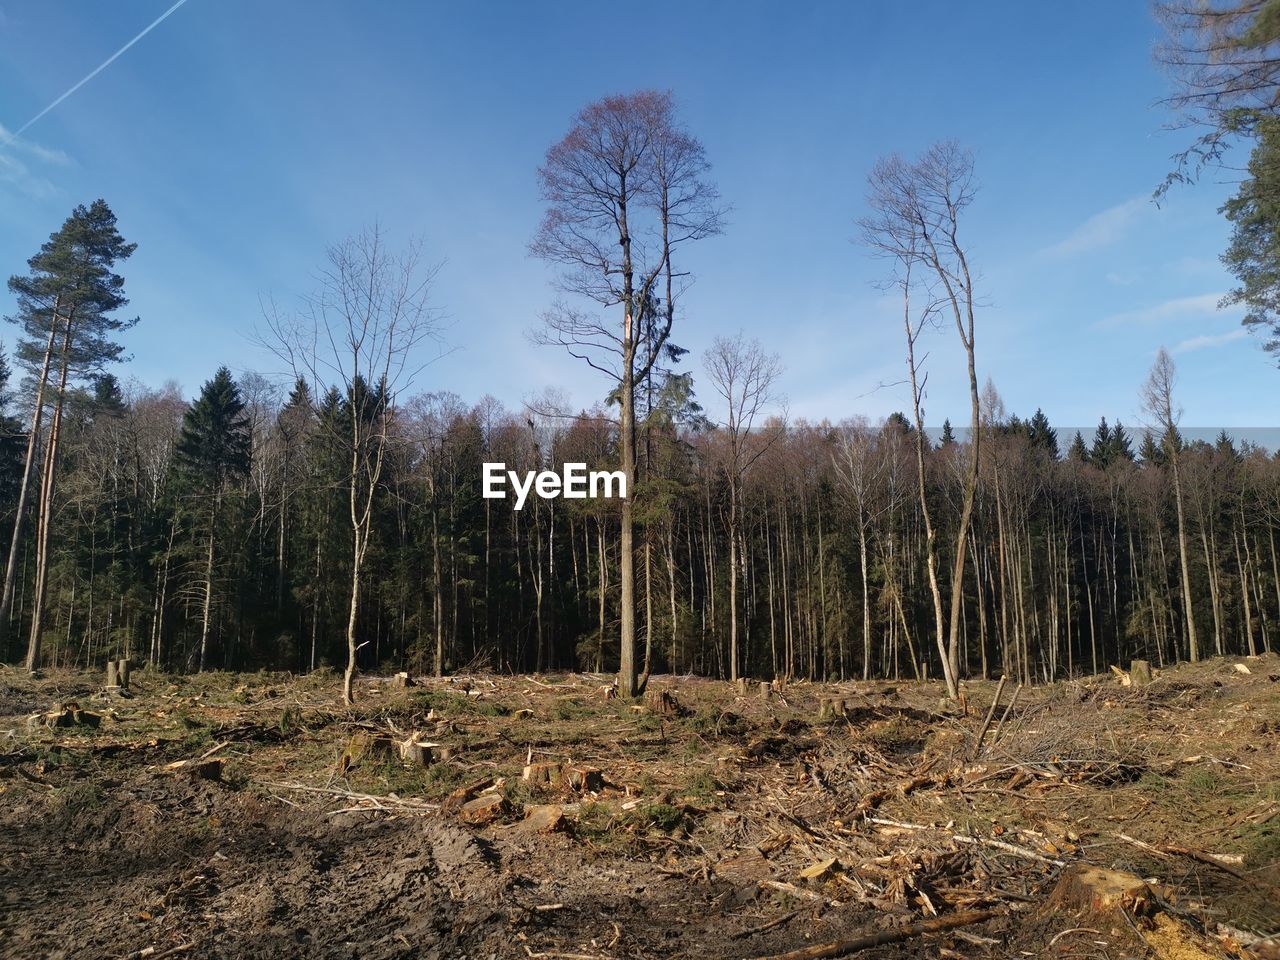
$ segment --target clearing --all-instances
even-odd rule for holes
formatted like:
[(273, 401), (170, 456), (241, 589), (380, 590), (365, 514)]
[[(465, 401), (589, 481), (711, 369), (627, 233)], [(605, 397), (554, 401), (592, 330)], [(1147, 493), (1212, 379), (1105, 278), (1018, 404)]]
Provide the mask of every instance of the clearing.
[(127, 693), (104, 689), (102, 674), (53, 670), (38, 678), (0, 668), (0, 953), (6, 957), (739, 958), (779, 956), (1177, 958), (1277, 956), (1280, 909), (1280, 657), (1218, 659), (1157, 672), (1150, 684), (1126, 686), (1114, 674), (1020, 690), (1008, 682), (994, 711), (995, 682), (969, 682), (963, 704), (946, 704), (938, 685), (888, 682), (759, 686), (687, 677), (655, 677), (642, 705), (611, 698), (608, 677), (582, 675), (361, 678), (356, 708), (344, 709), (334, 673), (164, 676), (134, 669)]

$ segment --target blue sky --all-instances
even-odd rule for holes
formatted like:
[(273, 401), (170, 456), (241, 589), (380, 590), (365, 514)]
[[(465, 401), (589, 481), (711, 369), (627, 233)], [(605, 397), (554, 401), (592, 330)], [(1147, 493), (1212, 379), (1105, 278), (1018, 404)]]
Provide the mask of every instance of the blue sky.
[[(688, 261), (698, 276), (674, 339), (698, 355), (714, 336), (744, 330), (781, 354), (791, 415), (813, 419), (884, 415), (907, 405), (898, 314), (872, 285), (884, 267), (851, 242), (874, 158), (954, 136), (974, 150), (982, 189), (965, 229), (985, 295), (978, 321), (978, 375), (993, 378), (1009, 410), (1026, 415), (1041, 405), (1056, 425), (1094, 424), (1099, 416), (1138, 421), (1138, 389), (1160, 344), (1175, 352), (1187, 425), (1273, 426), (1269, 396), (1280, 372), (1239, 325), (1239, 313), (1215, 309), (1231, 282), (1217, 260), (1228, 233), (1217, 209), (1230, 188), (1221, 175), (1175, 192), (1161, 209), (1149, 200), (1187, 134), (1166, 132), (1165, 79), (1151, 56), (1158, 29), (1140, 0), (1042, 4), (1012, 0), (970, 5), (962, 18), (947, 1), (909, 4), (737, 2), (650, 3), (641, 14), (591, 2), (457, 4), (192, 0), (0, 153), (0, 273), (15, 273), (75, 204), (105, 196), (138, 249), (125, 271), (139, 325), (127, 337), (133, 360), (119, 373), (155, 385), (172, 377), (190, 394), (223, 362), (238, 371), (279, 368), (253, 341), (265, 295), (287, 304), (309, 288), (326, 244), (377, 220), (399, 241), (420, 233), (430, 259), (444, 262), (434, 291), (453, 351), (419, 376), (418, 388), (454, 390), (470, 402), (489, 392), (511, 405), (551, 384), (588, 404), (605, 391), (596, 373), (550, 348), (530, 347), (526, 333), (554, 297), (549, 270), (525, 252), (541, 213), (534, 170), (580, 106), (604, 94), (650, 87), (673, 89), (687, 125), (703, 140), (731, 214), (725, 235), (697, 244)], [(15, 131), (164, 11), (172, 1), (0, 0), (0, 125)], [(966, 419), (965, 381), (952, 330), (931, 344), (927, 420)]]

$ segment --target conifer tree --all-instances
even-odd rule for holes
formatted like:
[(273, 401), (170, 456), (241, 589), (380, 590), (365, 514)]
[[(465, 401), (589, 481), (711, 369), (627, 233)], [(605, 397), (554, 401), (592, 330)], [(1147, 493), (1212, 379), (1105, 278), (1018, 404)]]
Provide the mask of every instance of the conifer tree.
[(1108, 449), (1108, 464), (1124, 461), (1132, 462), (1135, 458), (1130, 437), (1120, 421), (1117, 421), (1112, 431)]
[(1152, 466), (1163, 466), (1167, 461), (1167, 455), (1162, 445), (1155, 438), (1151, 431), (1144, 431), (1143, 439), (1138, 452), (1138, 459), (1144, 464)]
[(940, 446), (945, 447), (950, 446), (956, 442), (951, 422), (948, 417), (944, 422), (940, 438)]
[(1112, 432), (1105, 417), (1102, 417), (1096, 430), (1089, 458), (1090, 462), (1102, 469), (1110, 465), (1113, 450), (1112, 443)]
[[(18, 312), (7, 319), (19, 326), (18, 358), (36, 378), (31, 421), (0, 610), (0, 640), (8, 625), (27, 503), (33, 479), (39, 473), (41, 486), (37, 509), (35, 576), (27, 667), (33, 671), (38, 664), (43, 627), (49, 529), (59, 460), (59, 443), (64, 405), (69, 385), (79, 378), (94, 378), (106, 364), (120, 359), (122, 347), (111, 338), (137, 321), (115, 318), (114, 313), (127, 304), (123, 278), (114, 272), (116, 264), (132, 255), (136, 245), (126, 242), (117, 229), (115, 215), (101, 198), (88, 207), (80, 206), (28, 262), (30, 274), (11, 277), (7, 285), (18, 301)], [(41, 466), (35, 464), (46, 406), (52, 406)]]
[(1067, 454), (1067, 459), (1074, 462), (1081, 463), (1088, 463), (1090, 460), (1089, 452), (1081, 433), (1077, 431), (1071, 444)]
[(200, 396), (187, 411), (175, 449), (175, 459), (192, 524), (203, 524), (204, 562), (202, 581), (202, 607), (199, 669), (204, 670), (206, 663), (215, 588), (217, 550), (224, 495), (230, 483), (246, 475), (250, 465), (250, 432), (243, 399), (229, 369), (224, 366), (204, 386)]
[(1057, 433), (1051, 426), (1047, 417), (1041, 409), (1037, 408), (1036, 412), (1027, 424), (1028, 436), (1032, 446), (1043, 450), (1056, 460), (1059, 456)]

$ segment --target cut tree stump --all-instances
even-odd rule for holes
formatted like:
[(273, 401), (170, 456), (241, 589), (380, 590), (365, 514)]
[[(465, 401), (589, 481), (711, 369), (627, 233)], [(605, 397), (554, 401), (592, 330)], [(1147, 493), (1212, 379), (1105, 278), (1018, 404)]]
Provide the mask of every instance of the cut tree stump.
[(522, 774), (522, 780), (534, 787), (548, 787), (558, 785), (562, 778), (562, 765), (557, 762), (538, 762), (525, 765)]
[(118, 659), (117, 668), (118, 678), (121, 688), (127, 691), (129, 687), (131, 670), (131, 660), (127, 658)]
[(738, 694), (744, 696), (748, 694), (749, 690), (749, 680), (746, 678), (738, 678), (735, 683)]
[(461, 807), (461, 815), (463, 820), (474, 825), (487, 825), (495, 822), (505, 816), (508, 811), (508, 805), (501, 794), (493, 793), (483, 795), (467, 802)]
[(399, 744), (400, 759), (410, 766), (424, 767), (429, 766), (435, 761), (448, 759), (444, 754), (447, 750), (438, 743), (416, 739), (411, 737)]
[(572, 766), (563, 771), (563, 779), (571, 789), (582, 792), (597, 792), (603, 789), (605, 784), (603, 776), (600, 770), (594, 768), (582, 766)]
[(56, 710), (44, 714), (43, 719), (46, 726), (53, 728), (67, 728), (79, 726), (98, 727), (101, 722), (101, 716), (81, 709), (77, 703), (70, 702), (64, 704)]
[(116, 689), (120, 686), (119, 679), (119, 666), (117, 660), (111, 660), (107, 662), (106, 687), (110, 690)]
[(773, 684), (769, 681), (761, 681), (759, 685), (759, 694), (761, 699), (768, 700), (772, 697), (773, 691)]
[(409, 673), (402, 671), (393, 676), (391, 682), (392, 687), (398, 689), (407, 689), (416, 685)]
[(847, 712), (846, 700), (839, 697), (820, 697), (818, 720), (825, 720), (845, 717)]
[(651, 712), (662, 716), (670, 717), (677, 716), (680, 711), (679, 704), (675, 696), (667, 691), (651, 691), (646, 697), (646, 705)]
[(399, 753), (398, 746), (391, 737), (373, 734), (362, 729), (355, 732), (339, 759), (339, 775), (344, 776), (352, 768), (366, 759), (391, 759)]
[(1152, 673), (1150, 663), (1145, 660), (1132, 660), (1129, 673), (1131, 686), (1136, 687), (1140, 687), (1148, 685), (1152, 682)]
[(1072, 913), (1106, 914), (1121, 911), (1137, 916), (1147, 916), (1158, 910), (1158, 900), (1149, 885), (1136, 875), (1089, 865), (1075, 865), (1065, 870), (1044, 906), (1045, 911), (1068, 911)]
[(525, 807), (526, 816), (520, 827), (523, 831), (535, 833), (552, 833), (563, 829), (565, 825), (565, 819), (564, 808), (559, 805), (544, 805), (532, 804)]
[(165, 766), (165, 771), (170, 773), (183, 775), (196, 779), (215, 781), (221, 780), (223, 765), (223, 761), (218, 758), (197, 758), (199, 759), (182, 760), (176, 761)]

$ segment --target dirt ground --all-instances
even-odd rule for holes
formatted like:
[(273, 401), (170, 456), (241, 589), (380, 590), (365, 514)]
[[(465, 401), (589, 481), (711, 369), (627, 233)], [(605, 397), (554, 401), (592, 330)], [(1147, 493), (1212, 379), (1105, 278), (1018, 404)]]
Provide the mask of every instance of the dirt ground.
[[(606, 697), (607, 678), (586, 675), (425, 677), (404, 690), (386, 677), (360, 680), (356, 708), (343, 708), (333, 673), (173, 676), (134, 670), (127, 694), (105, 691), (99, 673), (0, 671), (0, 954), (5, 957), (744, 958), (775, 956), (877, 933), (901, 938), (884, 946), (836, 947), (809, 956), (1163, 958), (1276, 957), (1280, 896), (1280, 657), (1214, 660), (1157, 673), (1150, 686), (1123, 686), (1115, 675), (1023, 689), (1008, 683), (994, 712), (995, 682), (968, 683), (962, 705), (943, 702), (939, 686), (904, 683), (787, 684), (770, 692), (697, 678), (656, 677), (644, 706)], [(1073, 881), (1087, 865), (1124, 871), (1120, 907)], [(959, 921), (954, 929), (924, 933), (911, 924)]]

